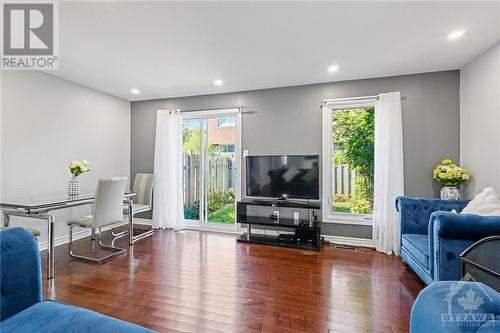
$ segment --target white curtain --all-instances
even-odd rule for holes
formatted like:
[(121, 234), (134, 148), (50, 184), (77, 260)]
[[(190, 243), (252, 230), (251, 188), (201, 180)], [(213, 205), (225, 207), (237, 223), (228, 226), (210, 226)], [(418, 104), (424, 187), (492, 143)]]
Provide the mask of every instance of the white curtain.
[(153, 219), (152, 223), (154, 228), (168, 229), (182, 229), (184, 225), (183, 200), (182, 157), (182, 118), (180, 110), (157, 110), (157, 117), (155, 147), (154, 163), (155, 185), (154, 190)]
[(404, 194), (403, 144), (402, 125), (401, 100), (400, 92), (390, 92), (388, 93), (380, 94), (375, 104), (375, 167), (374, 190), (373, 233), (373, 238), (377, 251), (383, 252), (389, 254), (393, 253), (398, 254), (399, 242), (399, 225), (397, 215), (395, 208), (395, 198), (400, 195)]

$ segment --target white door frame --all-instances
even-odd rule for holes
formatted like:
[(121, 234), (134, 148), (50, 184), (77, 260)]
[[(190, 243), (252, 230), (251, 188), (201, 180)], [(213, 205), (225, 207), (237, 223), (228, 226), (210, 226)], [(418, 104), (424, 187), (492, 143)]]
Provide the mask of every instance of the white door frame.
[[(242, 161), (241, 146), (242, 108), (233, 108), (229, 109), (219, 109), (187, 112), (182, 115), (184, 119), (197, 119), (204, 120), (227, 116), (235, 116), (235, 156), (236, 170), (235, 199), (235, 203), (241, 199), (241, 174)], [(205, 210), (206, 191), (202, 190), (203, 192), (200, 199), (200, 220), (185, 220), (185, 224), (187, 228), (196, 229), (203, 229), (217, 231), (240, 232), (241, 227), (236, 223), (229, 225), (225, 224), (204, 222), (206, 219), (204, 210)], [(204, 136), (208, 134), (203, 130), (200, 134), (200, 158), (202, 162), (201, 184), (205, 184), (205, 178), (206, 162), (204, 156), (205, 152), (204, 141), (205, 143)], [(202, 186), (204, 189), (205, 185)]]

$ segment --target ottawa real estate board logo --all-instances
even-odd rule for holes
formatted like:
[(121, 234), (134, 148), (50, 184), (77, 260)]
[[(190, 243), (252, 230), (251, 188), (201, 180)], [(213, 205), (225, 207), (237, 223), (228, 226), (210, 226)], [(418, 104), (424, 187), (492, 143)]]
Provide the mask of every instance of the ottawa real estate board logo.
[(58, 6), (57, 2), (49, 2), (48, 1), (28, 3), (20, 2), (2, 2), (1, 10), (2, 24), (2, 36), (3, 40), (1, 44), (2, 50), (1, 57), (0, 68), (6, 70), (58, 70)]
[(491, 332), (500, 330), (500, 327), (495, 319), (495, 314), (490, 310), (494, 309), (494, 301), (488, 292), (485, 291), (482, 284), (472, 285), (466, 282), (475, 282), (474, 278), (468, 272), (461, 281), (450, 283), (449, 287), (449, 291), (442, 301), (447, 302), (447, 311), (441, 315), (442, 327), (453, 328), (492, 328)]

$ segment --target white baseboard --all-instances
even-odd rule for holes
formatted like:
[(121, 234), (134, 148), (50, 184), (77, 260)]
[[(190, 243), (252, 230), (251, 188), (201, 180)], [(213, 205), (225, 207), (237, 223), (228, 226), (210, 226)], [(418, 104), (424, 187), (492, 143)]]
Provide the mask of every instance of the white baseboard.
[[(76, 232), (73, 232), (73, 240), (76, 240), (90, 236), (92, 230), (88, 229), (84, 229)], [(69, 243), (69, 234), (67, 235), (62, 236), (58, 237), (55, 237), (54, 241), (55, 245), (53, 246), (57, 246)], [(39, 249), (40, 251), (47, 250), (48, 245), (48, 241), (38, 242)], [(103, 227), (102, 230), (105, 231), (115, 227), (117, 226), (109, 226), (107, 227)]]
[(239, 234), (242, 232), (234, 228), (231, 227), (213, 226), (197, 225), (188, 223), (185, 225), (185, 229), (192, 230), (202, 231), (215, 232), (225, 233), (234, 234)]
[(351, 237), (335, 236), (326, 235), (322, 235), (326, 241), (337, 244), (349, 245), (354, 246), (358, 246), (374, 248), (375, 247), (372, 239), (355, 238)]
[[(90, 236), (92, 230), (88, 229), (83, 229), (73, 233), (73, 239), (76, 240)], [(57, 246), (69, 243), (69, 234), (63, 236), (55, 237), (54, 242), (56, 247)], [(152, 221), (148, 219), (134, 218), (134, 224), (151, 225)], [(48, 246), (48, 241), (38, 242), (39, 250), (41, 251), (46, 250)], [(103, 227), (102, 230), (107, 231), (120, 225), (114, 225), (112, 226)], [(126, 222), (121, 225), (126, 225)]]
[[(372, 239), (368, 239), (349, 237), (322, 235), (324, 239), (332, 243), (348, 245), (355, 246), (360, 246), (364, 247), (375, 248), (374, 244)], [(237, 229), (213, 226), (209, 226), (190, 224), (186, 224), (186, 229), (190, 230), (203, 231), (216, 232), (234, 234), (239, 234), (243, 231)], [(151, 225), (153, 220), (148, 219), (135, 219), (136, 223), (140, 224)], [(246, 230), (246, 227), (241, 229)]]
[[(203, 231), (216, 232), (227, 233), (236, 234), (240, 234), (241, 231), (239, 231), (235, 228), (228, 227), (214, 226), (197, 225), (192, 223), (186, 223), (185, 228), (185, 229), (190, 230)], [(144, 219), (136, 218), (135, 217), (134, 222), (138, 224), (148, 225), (152, 225), (152, 220), (150, 219)]]
[[(325, 240), (337, 244), (375, 248), (373, 240), (367, 239), (340, 236), (322, 235)], [(205, 231), (226, 233), (233, 234), (240, 234), (241, 230), (231, 228), (207, 226), (200, 226), (189, 224), (185, 228), (189, 230)], [(75, 240), (90, 236), (90, 230), (82, 230), (73, 234)], [(69, 235), (68, 235), (55, 238), (55, 246), (63, 245), (69, 242)], [(134, 218), (134, 224), (152, 225), (152, 220), (150, 219)], [(38, 243), (40, 251), (47, 249), (47, 241)], [(111, 225), (102, 229), (104, 231), (111, 229)]]
[[(69, 242), (69, 235), (63, 235), (65, 236), (55, 237), (54, 240), (55, 246), (57, 246), (65, 244)], [(86, 237), (90, 235), (90, 230), (81, 230), (83, 231), (75, 232), (73, 233), (73, 237), (75, 240), (80, 239)], [(38, 242), (39, 251), (42, 251), (47, 250), (48, 245), (48, 241), (44, 241), (42, 242)]]
[[(241, 234), (239, 233), (241, 232), (236, 229), (228, 227), (212, 226), (197, 225), (190, 223), (185, 224), (185, 229), (190, 230), (217, 232), (236, 234)], [(137, 224), (148, 225), (152, 226), (152, 220), (150, 219), (134, 218), (134, 223)]]

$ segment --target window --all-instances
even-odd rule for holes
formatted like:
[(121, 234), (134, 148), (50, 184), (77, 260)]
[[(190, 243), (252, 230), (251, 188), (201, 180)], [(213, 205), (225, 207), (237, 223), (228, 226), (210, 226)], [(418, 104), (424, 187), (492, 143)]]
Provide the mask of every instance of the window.
[(218, 127), (231, 127), (235, 126), (235, 117), (219, 117), (218, 120)]
[(355, 101), (327, 104), (323, 108), (323, 220), (332, 222), (347, 223), (371, 223), (371, 215), (373, 210), (374, 170), (374, 100)]

